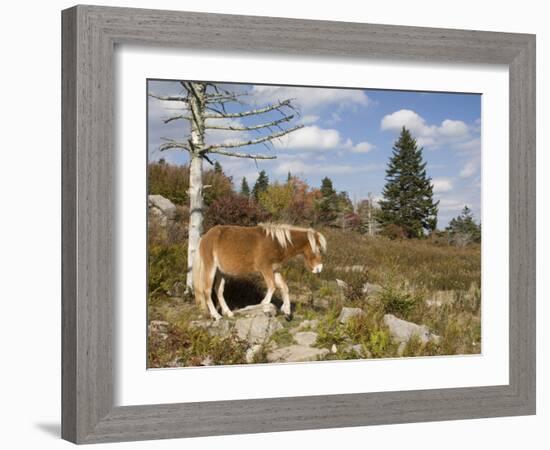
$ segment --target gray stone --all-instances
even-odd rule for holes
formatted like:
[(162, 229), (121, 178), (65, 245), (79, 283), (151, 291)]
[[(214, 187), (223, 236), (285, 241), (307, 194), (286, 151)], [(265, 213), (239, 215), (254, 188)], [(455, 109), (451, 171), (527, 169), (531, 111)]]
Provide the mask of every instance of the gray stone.
[(174, 220), (177, 212), (176, 207), (170, 200), (160, 195), (148, 195), (148, 203), (149, 211), (156, 215), (160, 215), (166, 217), (167, 220)]
[(250, 364), (254, 362), (254, 358), (259, 351), (261, 350), (262, 346), (261, 344), (256, 344), (251, 347), (247, 349), (245, 357), (246, 358), (246, 362)]
[(338, 287), (342, 289), (346, 289), (348, 288), (348, 284), (344, 281), (340, 279), (336, 279), (336, 283)]
[(303, 332), (299, 332), (294, 335), (294, 339), (298, 345), (306, 346), (310, 346), (314, 345), (317, 339), (318, 335), (317, 333), (310, 331), (305, 331)]
[(354, 273), (361, 273), (366, 271), (368, 267), (361, 265), (352, 265), (350, 266), (336, 266), (334, 270), (347, 273), (351, 272)]
[(261, 344), (267, 341), (275, 331), (284, 328), (276, 318), (262, 313), (242, 318), (238, 318), (235, 322), (235, 330), (239, 338), (247, 341), (251, 344)]
[(365, 313), (364, 312), (363, 310), (359, 308), (343, 307), (341, 311), (338, 319), (340, 323), (344, 324), (346, 323), (351, 319), (355, 317), (361, 316)]
[(337, 348), (336, 344), (333, 344), (331, 348), (331, 352), (334, 354), (336, 354), (338, 351), (338, 346)]
[(267, 356), (268, 362), (295, 362), (314, 361), (325, 356), (331, 352), (327, 349), (321, 349), (307, 346), (297, 345), (291, 345), (291, 346), (280, 348), (270, 352)]
[(250, 305), (240, 309), (235, 310), (232, 312), (236, 315), (247, 317), (252, 317), (265, 315), (274, 316), (277, 314), (277, 310), (276, 306), (271, 303), (267, 305), (260, 304)]
[(297, 330), (313, 330), (317, 328), (319, 322), (316, 318), (311, 320), (305, 320), (299, 324)]
[(384, 317), (384, 323), (388, 328), (392, 336), (396, 341), (406, 343), (414, 336), (418, 337), (423, 344), (425, 344), (431, 340), (435, 342), (439, 342), (440, 337), (430, 332), (427, 326), (423, 325), (420, 325), (400, 319), (391, 314), (386, 314)]
[(314, 298), (313, 301), (313, 307), (320, 309), (328, 309), (330, 304), (328, 299), (320, 298)]
[(362, 287), (362, 290), (363, 294), (367, 295), (367, 296), (376, 294), (382, 291), (382, 287), (379, 285), (366, 282)]

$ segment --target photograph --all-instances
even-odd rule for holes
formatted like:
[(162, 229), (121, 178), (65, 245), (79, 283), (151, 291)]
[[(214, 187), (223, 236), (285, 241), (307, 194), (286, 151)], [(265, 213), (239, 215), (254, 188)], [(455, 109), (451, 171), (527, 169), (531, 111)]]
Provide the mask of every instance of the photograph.
[(147, 84), (147, 208), (148, 212), (147, 245), (147, 368), (153, 368), (477, 354), (481, 352), (481, 94), (270, 85), (200, 81), (148, 79)]

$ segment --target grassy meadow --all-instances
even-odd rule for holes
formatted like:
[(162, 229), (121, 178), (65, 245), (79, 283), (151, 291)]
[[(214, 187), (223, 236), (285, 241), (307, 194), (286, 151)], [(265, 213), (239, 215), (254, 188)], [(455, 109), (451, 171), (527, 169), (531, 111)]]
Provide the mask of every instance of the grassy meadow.
[[(293, 335), (296, 329), (313, 331), (318, 335), (314, 347), (333, 349), (330, 353), (316, 358), (320, 360), (343, 359), (476, 354), (481, 352), (481, 302), (480, 285), (481, 261), (479, 243), (458, 247), (436, 237), (423, 239), (392, 239), (381, 236), (369, 236), (357, 231), (326, 227), (317, 227), (327, 238), (328, 250), (323, 259), (324, 271), (318, 275), (308, 272), (300, 259), (290, 261), (281, 272), (289, 286), (294, 318), (289, 321), (281, 320), (283, 328), (275, 332), (249, 362), (266, 363), (269, 350), (293, 343)], [(149, 225), (149, 278), (148, 319), (149, 323), (148, 364), (150, 368), (219, 364), (243, 364), (247, 362), (246, 353), (248, 344), (233, 333), (217, 334), (195, 324), (207, 318), (181, 290), (186, 266), (186, 246), (185, 219), (183, 211), (171, 227), (161, 227), (152, 220)], [(261, 277), (252, 276), (247, 279), (228, 279), (225, 297), (231, 309), (259, 303), (266, 291)], [(384, 314), (392, 314), (401, 319), (424, 325), (440, 337), (439, 341), (424, 344), (413, 337), (401, 348), (393, 339), (383, 321)], [(361, 308), (366, 313), (343, 324), (337, 319), (344, 306)], [(277, 291), (273, 301), (277, 305), (282, 304)], [(358, 343), (352, 349), (346, 342)]]

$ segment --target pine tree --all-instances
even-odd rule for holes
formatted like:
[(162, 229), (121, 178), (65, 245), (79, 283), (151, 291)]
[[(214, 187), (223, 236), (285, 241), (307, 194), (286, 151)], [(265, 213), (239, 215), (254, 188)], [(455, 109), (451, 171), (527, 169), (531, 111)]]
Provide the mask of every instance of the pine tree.
[(473, 217), (473, 213), (467, 205), (465, 205), (460, 215), (450, 221), (448, 227), (446, 227), (446, 231), (448, 232), (451, 242), (461, 246), (474, 242), (478, 243), (481, 242), (481, 226), (476, 223)]
[(244, 178), (243, 176), (242, 180), (240, 194), (248, 198), (249, 196), (250, 198), (250, 189), (245, 176)]
[(435, 230), (437, 224), (438, 202), (433, 201), (433, 186), (430, 178), (426, 173), (426, 165), (422, 157), (422, 148), (418, 146), (416, 140), (404, 126), (400, 135), (393, 148), (393, 152), (386, 171), (386, 182), (383, 192), (383, 200), (380, 201), (381, 215), (380, 219), (383, 226), (394, 225), (401, 227), (408, 237), (422, 237), (425, 233)]
[(255, 184), (252, 190), (252, 194), (255, 200), (258, 201), (259, 195), (261, 193), (267, 190), (267, 189), (269, 185), (269, 179), (265, 171), (264, 170), (260, 171), (260, 172)]
[(221, 164), (220, 165), (219, 161), (215, 161), (214, 166), (214, 172), (219, 174), (223, 173), (223, 170)]
[(321, 193), (321, 198), (317, 203), (318, 217), (319, 221), (326, 223), (332, 223), (338, 218), (338, 208), (339, 198), (333, 186), (332, 180), (327, 177), (322, 179), (320, 191)]

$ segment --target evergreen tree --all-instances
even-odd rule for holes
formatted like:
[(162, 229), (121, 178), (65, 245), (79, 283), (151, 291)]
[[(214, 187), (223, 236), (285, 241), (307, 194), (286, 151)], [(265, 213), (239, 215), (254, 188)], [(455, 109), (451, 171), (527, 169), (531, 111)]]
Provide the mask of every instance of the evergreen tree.
[(321, 194), (321, 199), (317, 202), (318, 218), (320, 222), (327, 223), (333, 223), (338, 217), (339, 198), (333, 186), (332, 180), (326, 176), (322, 181), (320, 190)]
[(481, 225), (479, 225), (474, 221), (473, 214), (467, 205), (465, 205), (460, 215), (450, 221), (448, 227), (446, 227), (446, 231), (448, 232), (451, 242), (461, 246), (474, 242), (478, 243), (481, 242)]
[(248, 198), (249, 196), (250, 198), (250, 189), (245, 176), (244, 178), (243, 176), (242, 180), (240, 194)]
[(223, 173), (223, 170), (221, 164), (217, 161), (215, 161), (214, 166), (214, 172), (219, 174)]
[(393, 152), (386, 171), (386, 182), (383, 192), (383, 200), (380, 201), (381, 215), (380, 219), (383, 226), (394, 225), (401, 227), (408, 237), (422, 237), (424, 233), (434, 231), (437, 224), (438, 202), (433, 201), (433, 186), (430, 178), (426, 173), (426, 165), (422, 157), (422, 148), (418, 146), (416, 140), (404, 126), (400, 135), (393, 148)]
[(293, 178), (292, 177), (291, 173), (292, 172), (288, 171), (287, 179), (287, 183), (291, 183)]
[(260, 171), (260, 172), (255, 184), (252, 190), (252, 194), (256, 201), (258, 201), (259, 195), (261, 193), (267, 190), (267, 189), (269, 185), (269, 179), (265, 171), (264, 170)]

